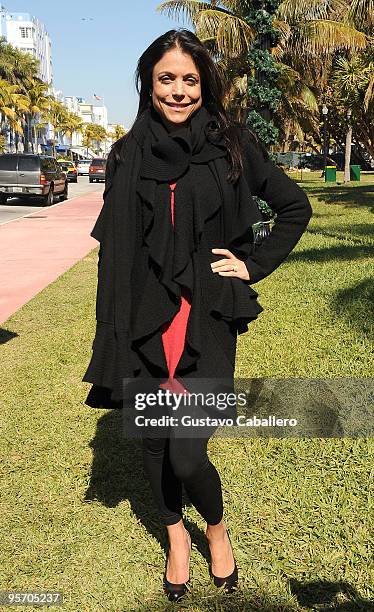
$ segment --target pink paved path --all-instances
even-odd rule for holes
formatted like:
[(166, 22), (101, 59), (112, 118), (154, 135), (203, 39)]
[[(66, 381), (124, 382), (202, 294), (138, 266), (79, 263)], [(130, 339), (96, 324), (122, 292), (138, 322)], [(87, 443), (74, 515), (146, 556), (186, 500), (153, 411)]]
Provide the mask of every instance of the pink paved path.
[(103, 203), (102, 191), (77, 197), (52, 207), (39, 210), (25, 217), (0, 225), (0, 323), (4, 323), (11, 315), (98, 245), (98, 241), (89, 236)]

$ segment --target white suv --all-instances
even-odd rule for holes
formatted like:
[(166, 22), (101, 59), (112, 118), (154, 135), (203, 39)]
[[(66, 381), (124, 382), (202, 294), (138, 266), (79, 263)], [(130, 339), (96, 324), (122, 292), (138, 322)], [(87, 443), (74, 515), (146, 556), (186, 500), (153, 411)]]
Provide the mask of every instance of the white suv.
[(91, 160), (80, 160), (77, 165), (78, 176), (79, 175), (88, 175), (89, 173), (89, 169), (91, 162)]

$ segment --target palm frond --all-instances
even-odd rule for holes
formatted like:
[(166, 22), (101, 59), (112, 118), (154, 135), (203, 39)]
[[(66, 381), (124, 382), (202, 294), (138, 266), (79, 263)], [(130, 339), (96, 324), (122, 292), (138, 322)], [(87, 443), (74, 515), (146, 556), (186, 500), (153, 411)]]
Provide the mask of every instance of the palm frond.
[(0, 111), (7, 119), (12, 120), (17, 120), (17, 116), (16, 113), (13, 108), (11, 108), (7, 106), (0, 106)]
[(241, 55), (248, 50), (256, 34), (252, 27), (247, 24), (245, 20), (230, 14), (216, 10), (204, 10), (196, 17), (196, 28), (198, 36), (203, 38), (210, 37), (216, 38), (217, 42), (217, 49), (221, 55), (231, 57), (236, 57)]
[(340, 57), (336, 60), (332, 80), (336, 88), (342, 96), (348, 98), (354, 96), (358, 97), (360, 89), (362, 91), (367, 89), (370, 78), (368, 72), (368, 68), (364, 63), (361, 58), (357, 56), (349, 60), (344, 57)]
[(366, 26), (374, 26), (374, 0), (351, 0), (349, 9), (348, 13), (348, 17), (356, 26), (361, 28)]
[[(239, 16), (244, 16), (242, 15), (247, 14), (251, 4), (251, 0), (219, 0), (219, 5), (223, 8)], [(216, 8), (218, 3), (218, 2), (211, 2), (212, 8)]]
[(318, 112), (319, 108), (318, 101), (315, 95), (308, 85), (304, 84), (302, 84), (300, 94), (300, 98), (304, 103), (308, 110), (316, 112)]
[(305, 21), (321, 19), (325, 20), (337, 13), (340, 14), (347, 10), (347, 0), (284, 0), (279, 6), (276, 12), (277, 17), (289, 23), (296, 23), (300, 21)]
[(279, 81), (289, 88), (294, 86), (296, 82), (301, 81), (301, 77), (298, 71), (289, 65), (282, 62), (278, 62), (278, 66), (281, 71)]
[(305, 79), (297, 70), (286, 64), (279, 62), (278, 65), (281, 70), (281, 73), (278, 82), (278, 84), (281, 90), (286, 97), (298, 101), (305, 108), (313, 112), (318, 110), (318, 103), (315, 95), (305, 80)]
[(197, 15), (203, 10), (212, 8), (210, 2), (205, 2), (198, 0), (167, 0), (157, 6), (156, 10), (161, 13), (172, 19), (180, 20), (189, 19), (193, 24)]
[(354, 50), (355, 51), (365, 49), (368, 44), (368, 40), (365, 34), (360, 32), (350, 25), (330, 20), (317, 20), (315, 21), (303, 22), (294, 27), (292, 39), (294, 39), (289, 41), (288, 50), (293, 47), (293, 51), (301, 55), (325, 55), (330, 54), (334, 51), (342, 49)]
[(274, 18), (272, 22), (273, 27), (280, 32), (283, 37), (288, 37), (291, 31), (291, 26), (286, 22), (280, 19), (276, 19)]

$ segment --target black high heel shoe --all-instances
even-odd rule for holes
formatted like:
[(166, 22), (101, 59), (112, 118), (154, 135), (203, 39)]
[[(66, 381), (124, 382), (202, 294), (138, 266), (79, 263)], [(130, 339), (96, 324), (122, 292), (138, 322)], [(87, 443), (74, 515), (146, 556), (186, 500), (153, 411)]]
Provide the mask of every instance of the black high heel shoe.
[[(232, 593), (237, 586), (238, 580), (238, 570), (235, 558), (234, 556), (234, 569), (232, 573), (228, 576), (224, 577), (219, 577), (215, 576), (212, 572), (212, 567), (210, 562), (209, 567), (209, 572), (210, 576), (213, 580), (215, 586), (218, 588), (225, 586), (224, 591), (227, 593)], [(231, 544), (230, 536), (228, 530), (227, 533), (230, 543)]]
[[(168, 560), (168, 554), (167, 556), (165, 565), (165, 569), (163, 577), (163, 583), (164, 591), (170, 601), (178, 602), (181, 598), (187, 591), (190, 583), (190, 578), (184, 583), (172, 583), (168, 581), (166, 577)], [(191, 538), (189, 532), (186, 530), (190, 540), (190, 554), (191, 552)]]

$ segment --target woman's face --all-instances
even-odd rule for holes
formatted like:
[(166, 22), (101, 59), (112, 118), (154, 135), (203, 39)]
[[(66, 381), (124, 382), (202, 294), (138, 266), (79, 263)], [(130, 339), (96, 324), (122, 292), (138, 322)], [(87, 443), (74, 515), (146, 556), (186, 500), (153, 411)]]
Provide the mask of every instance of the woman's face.
[(194, 111), (201, 107), (202, 101), (200, 74), (198, 69), (190, 55), (182, 51), (178, 46), (165, 53), (159, 62), (154, 65), (153, 72), (153, 79), (152, 101), (154, 107), (164, 119), (168, 122), (171, 127), (183, 124), (187, 121)]

